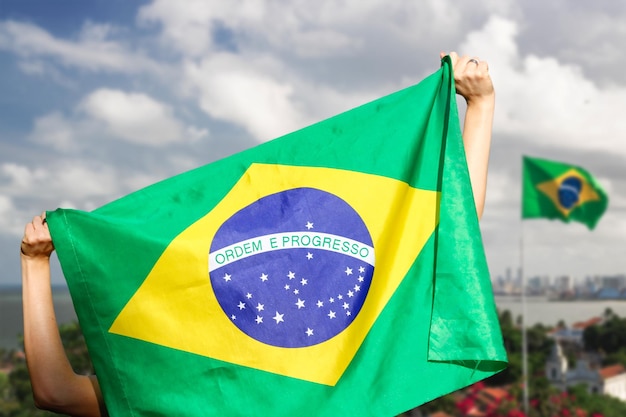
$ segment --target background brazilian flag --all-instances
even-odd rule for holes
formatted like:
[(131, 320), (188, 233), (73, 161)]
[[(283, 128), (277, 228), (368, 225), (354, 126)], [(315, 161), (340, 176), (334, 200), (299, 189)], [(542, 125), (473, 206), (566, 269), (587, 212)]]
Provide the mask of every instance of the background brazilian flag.
[(254, 148), (150, 186), (91, 212), (59, 209), (46, 216), (111, 416), (392, 416), (503, 370), (506, 361), (462, 145), (450, 59), (445, 57), (441, 69), (414, 86)]
[(583, 223), (590, 229), (594, 228), (608, 206), (608, 199), (607, 195), (601, 186), (591, 174), (581, 167), (561, 162), (523, 156), (523, 184), (522, 207), (522, 218), (540, 218), (559, 219), (565, 222), (575, 221)]

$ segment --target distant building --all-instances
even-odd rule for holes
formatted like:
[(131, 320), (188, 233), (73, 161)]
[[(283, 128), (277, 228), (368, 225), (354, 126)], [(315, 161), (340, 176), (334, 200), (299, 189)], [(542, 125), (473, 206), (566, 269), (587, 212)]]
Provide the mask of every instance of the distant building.
[(617, 275), (615, 276), (605, 276), (601, 277), (601, 283), (599, 291), (596, 294), (596, 298), (603, 299), (614, 299), (625, 298), (626, 280), (626, 275)]
[(563, 353), (559, 342), (555, 342), (554, 346), (546, 364), (545, 371), (547, 379), (556, 387), (564, 392), (569, 387), (571, 387), (582, 384), (586, 386), (589, 393), (609, 395), (626, 402), (626, 369), (621, 365), (614, 365), (601, 368), (597, 368), (591, 365), (589, 360), (583, 359), (579, 359), (574, 369), (568, 369), (568, 361)]
[(563, 276), (556, 277), (554, 280), (554, 289), (558, 292), (568, 292), (573, 290), (573, 279), (571, 276), (567, 275), (561, 275)]
[(586, 328), (591, 326), (600, 324), (603, 320), (601, 317), (595, 317), (583, 322), (576, 322), (570, 327), (562, 327), (554, 329), (548, 336), (553, 338), (556, 342), (563, 343), (561, 342), (572, 343), (581, 347), (583, 346), (583, 334)]
[(545, 295), (546, 291), (549, 286), (549, 276), (536, 276), (528, 278), (526, 285), (527, 293), (529, 295)]
[(492, 277), (492, 288), (495, 295), (512, 295), (517, 296), (521, 294), (524, 287), (527, 295), (536, 296), (546, 296), (551, 299), (556, 300), (591, 299), (615, 299), (626, 300), (626, 274), (610, 275), (595, 275), (582, 278), (569, 275), (563, 275), (552, 277), (545, 275), (530, 276), (522, 280), (521, 275), (515, 276), (509, 267), (505, 274)]
[(617, 299), (621, 297), (622, 290), (616, 289), (617, 288), (604, 287), (599, 290), (596, 294), (596, 298), (601, 299)]

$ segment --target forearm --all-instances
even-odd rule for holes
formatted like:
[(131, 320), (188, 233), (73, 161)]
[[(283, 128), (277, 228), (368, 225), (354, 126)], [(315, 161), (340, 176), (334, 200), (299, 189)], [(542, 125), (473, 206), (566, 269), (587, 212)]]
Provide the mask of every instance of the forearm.
[(94, 389), (92, 382), (88, 377), (75, 374), (66, 356), (60, 336), (54, 310), (50, 279), (49, 259), (43, 257), (32, 258), (22, 255), (22, 273), (25, 352), (35, 401), (39, 407), (76, 416), (100, 415), (97, 395), (99, 391)]
[(487, 179), (488, 163), (490, 151), (493, 119), (495, 104), (495, 94), (492, 94), (468, 101), (463, 131), (463, 137), (467, 161), (478, 217), (481, 218), (483, 213), (485, 203)]

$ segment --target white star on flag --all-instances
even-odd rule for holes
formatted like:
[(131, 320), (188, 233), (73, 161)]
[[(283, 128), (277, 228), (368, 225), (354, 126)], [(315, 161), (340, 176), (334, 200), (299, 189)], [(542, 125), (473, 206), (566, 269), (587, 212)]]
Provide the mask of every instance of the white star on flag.
[(285, 315), (283, 314), (279, 314), (277, 310), (276, 313), (276, 315), (272, 318), (276, 321), (276, 325), (277, 324), (281, 322), (284, 322), (283, 316)]

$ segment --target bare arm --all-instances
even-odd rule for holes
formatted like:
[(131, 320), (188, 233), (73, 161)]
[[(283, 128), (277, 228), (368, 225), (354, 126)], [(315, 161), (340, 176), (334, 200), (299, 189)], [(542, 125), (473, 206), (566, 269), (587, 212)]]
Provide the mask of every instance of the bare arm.
[(491, 142), (493, 118), (495, 107), (495, 93), (486, 62), (467, 56), (461, 56), (451, 51), (450, 56), (452, 62), (457, 93), (465, 99), (467, 104), (463, 130), (463, 138), (468, 166), (478, 217), (481, 218), (484, 210), (486, 192), (488, 164)]
[(65, 353), (61, 340), (54, 310), (50, 281), (50, 255), (54, 249), (48, 228), (43, 216), (36, 216), (31, 223), (26, 225), (21, 247), (24, 325), (24, 341), (27, 364), (30, 376), (35, 404), (40, 408), (73, 416), (105, 416), (106, 412), (100, 389), (96, 377), (79, 375), (74, 372)]

